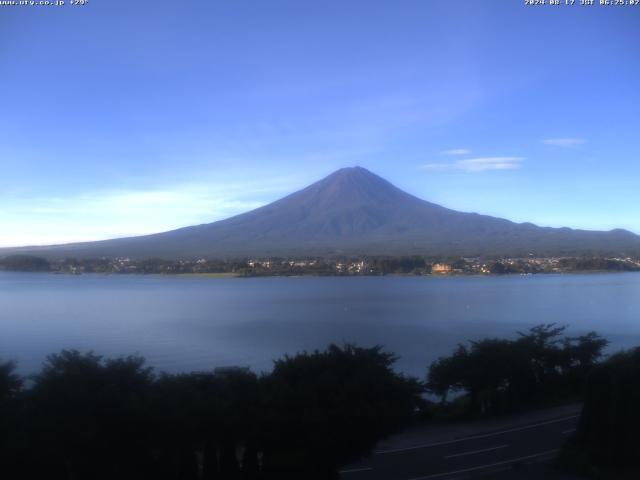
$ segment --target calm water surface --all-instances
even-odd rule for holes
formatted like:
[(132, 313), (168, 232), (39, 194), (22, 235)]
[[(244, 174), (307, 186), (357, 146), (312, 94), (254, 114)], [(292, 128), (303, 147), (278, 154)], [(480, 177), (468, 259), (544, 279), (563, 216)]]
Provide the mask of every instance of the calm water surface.
[(46, 355), (64, 348), (88, 349), (107, 356), (140, 353), (156, 368), (172, 372), (232, 365), (250, 366), (257, 371), (269, 370), (274, 359), (288, 353), (325, 347), (329, 342), (353, 342), (365, 346), (380, 344), (401, 356), (396, 369), (423, 377), (427, 365), (440, 355), (448, 354), (458, 342), (490, 336), (514, 336), (516, 332), (545, 321), (570, 325), (572, 335), (595, 329), (612, 341), (612, 350), (640, 344), (640, 274), (560, 275), (485, 277), (400, 277), (215, 279), (192, 277), (119, 275), (89, 275), (77, 276), (0, 272), (0, 358), (17, 360), (23, 374), (37, 370)]

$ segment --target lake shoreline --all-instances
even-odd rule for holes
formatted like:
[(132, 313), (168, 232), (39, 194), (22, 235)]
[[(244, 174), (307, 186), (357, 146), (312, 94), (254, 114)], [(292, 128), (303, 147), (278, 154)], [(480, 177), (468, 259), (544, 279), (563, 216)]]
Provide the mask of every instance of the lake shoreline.
[(172, 278), (206, 278), (210, 279), (253, 278), (367, 278), (375, 277), (410, 278), (422, 277), (429, 278), (475, 278), (528, 277), (574, 275), (607, 275), (640, 273), (640, 270), (628, 270), (624, 271), (612, 270), (576, 270), (552, 272), (520, 273), (450, 273), (446, 274), (438, 273), (383, 273), (361, 274), (332, 274), (298, 273), (249, 274), (236, 272), (169, 273), (120, 272), (78, 272), (74, 273), (63, 271), (38, 271), (0, 270), (0, 274), (4, 273), (11, 274), (44, 274), (75, 277), (82, 276), (112, 276), (135, 277), (145, 277), (154, 276)]

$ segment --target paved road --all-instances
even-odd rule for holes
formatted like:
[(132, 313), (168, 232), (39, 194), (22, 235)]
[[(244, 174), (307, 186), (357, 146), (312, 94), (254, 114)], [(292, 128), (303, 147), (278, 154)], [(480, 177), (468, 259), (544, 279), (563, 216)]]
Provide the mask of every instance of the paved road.
[(342, 480), (458, 480), (464, 478), (485, 478), (495, 476), (501, 478), (509, 478), (508, 472), (517, 470), (538, 469), (538, 464), (552, 460), (569, 435), (574, 431), (578, 418), (577, 413), (556, 418), (543, 419), (533, 423), (508, 425), (498, 430), (448, 440), (404, 445), (393, 448), (382, 447), (366, 460), (358, 464), (347, 467), (341, 471)]

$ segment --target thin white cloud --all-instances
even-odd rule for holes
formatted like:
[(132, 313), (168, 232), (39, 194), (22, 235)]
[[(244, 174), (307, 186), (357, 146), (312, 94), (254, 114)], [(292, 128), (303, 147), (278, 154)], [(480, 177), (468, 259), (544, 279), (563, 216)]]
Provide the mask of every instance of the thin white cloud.
[(519, 168), (522, 166), (523, 157), (507, 156), (497, 156), (495, 157), (482, 157), (460, 160), (453, 163), (438, 163), (426, 164), (421, 167), (422, 169), (438, 171), (459, 171), (467, 173), (479, 173), (487, 171), (506, 170), (511, 170)]
[(438, 153), (441, 155), (469, 155), (471, 152), (471, 150), (463, 148), (455, 148), (457, 149), (453, 149), (445, 150)]
[[(169, 178), (158, 179), (149, 185), (131, 184), (124, 188), (96, 189), (64, 195), (59, 193), (39, 196), (12, 194), (0, 189), (0, 248), (31, 245), (45, 245), (96, 240), (156, 233), (191, 225), (213, 222), (257, 208), (305, 186), (318, 176), (317, 170), (324, 167), (309, 166), (301, 173), (286, 175), (275, 175), (263, 167), (245, 166), (188, 174), (189, 178), (197, 177), (198, 181), (185, 181), (177, 175)], [(302, 157), (302, 164), (319, 163), (319, 159), (339, 162), (346, 152)]]
[(197, 184), (183, 184), (170, 189), (152, 189), (145, 191), (124, 190), (95, 192), (64, 198), (32, 198), (18, 206), (0, 212), (0, 247), (31, 245), (43, 245), (104, 239), (155, 233), (190, 225), (212, 222), (254, 209), (264, 204), (274, 195), (280, 195), (279, 189), (261, 191), (260, 186), (251, 181), (234, 184), (223, 185)]
[(545, 139), (540, 142), (544, 144), (562, 147), (570, 147), (586, 143), (586, 140), (581, 138), (552, 138), (550, 139)]

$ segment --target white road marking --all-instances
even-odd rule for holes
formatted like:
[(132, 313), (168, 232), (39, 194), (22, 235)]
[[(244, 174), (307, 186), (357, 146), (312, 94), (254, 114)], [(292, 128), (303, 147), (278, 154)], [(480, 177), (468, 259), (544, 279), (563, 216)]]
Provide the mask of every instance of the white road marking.
[(487, 448), (473, 451), (465, 452), (449, 455), (444, 457), (446, 459), (459, 457), (463, 456), (492, 451), (508, 447), (510, 445), (502, 445), (500, 446), (491, 447)]
[(491, 468), (534, 458), (553, 454), (558, 452), (560, 449), (555, 449), (535, 454), (516, 458), (484, 465), (453, 471), (434, 474), (418, 477), (414, 477), (408, 480), (425, 480), (453, 475)]
[(374, 470), (370, 467), (364, 467), (360, 468), (357, 468), (341, 470), (338, 472), (341, 474), (355, 473), (359, 472), (368, 471)]
[(561, 432), (564, 435), (572, 433), (576, 431), (575, 427), (574, 429), (565, 430)]
[(467, 441), (501, 435), (507, 433), (525, 430), (555, 423), (558, 423), (579, 417), (579, 415), (573, 415), (571, 416), (565, 417), (558, 419), (528, 425), (485, 434), (475, 435), (446, 441), (423, 444), (408, 447), (385, 450), (379, 450), (373, 453), (379, 455), (400, 452), (426, 448), (437, 446), (446, 445)]

